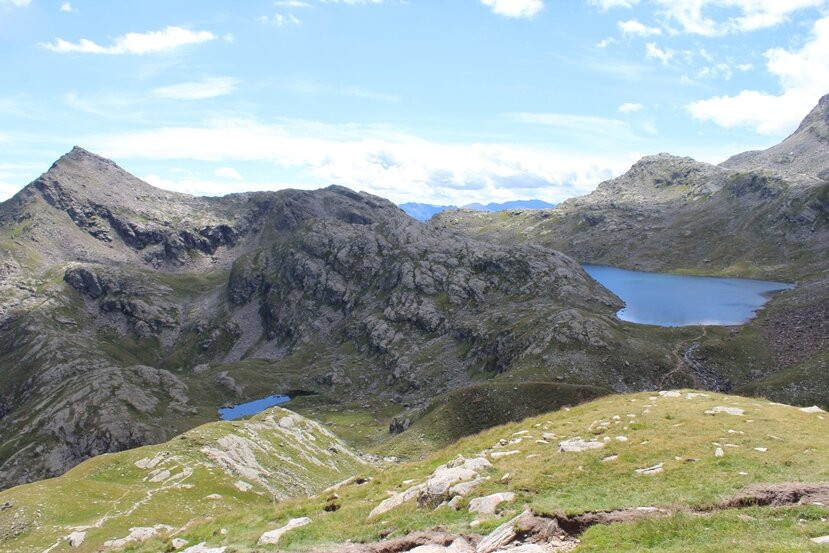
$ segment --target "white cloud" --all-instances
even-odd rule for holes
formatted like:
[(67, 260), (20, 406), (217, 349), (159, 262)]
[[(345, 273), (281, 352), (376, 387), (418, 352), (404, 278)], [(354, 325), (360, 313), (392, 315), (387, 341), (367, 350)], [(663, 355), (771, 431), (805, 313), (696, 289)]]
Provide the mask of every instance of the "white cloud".
[(270, 24), (278, 27), (282, 27), (288, 24), (301, 25), (301, 20), (292, 14), (275, 13), (272, 17), (262, 16), (257, 19), (264, 24)]
[(63, 53), (77, 52), (82, 53), (105, 54), (115, 55), (120, 54), (139, 54), (158, 53), (173, 50), (186, 45), (202, 43), (217, 38), (213, 33), (206, 31), (196, 31), (174, 26), (169, 26), (162, 30), (139, 33), (132, 32), (116, 38), (111, 46), (102, 46), (89, 39), (82, 38), (78, 43), (73, 43), (58, 37), (53, 43), (40, 43), (40, 46), (54, 52)]
[(640, 111), (644, 108), (643, 104), (639, 103), (622, 103), (618, 108), (619, 113), (630, 113)]
[(524, 112), (508, 114), (508, 117), (514, 121), (525, 123), (543, 125), (585, 133), (605, 134), (612, 130), (618, 135), (629, 132), (627, 124), (621, 120), (594, 116), (589, 116), (555, 113), (533, 113)]
[(668, 48), (664, 49), (660, 48), (655, 42), (646, 43), (646, 58), (651, 59), (659, 59), (663, 64), (667, 64), (674, 56), (674, 51)]
[(605, 48), (615, 43), (616, 39), (612, 37), (607, 37), (607, 38), (600, 40), (596, 45), (597, 48)]
[(639, 0), (588, 0), (589, 4), (598, 7), (602, 11), (607, 11), (613, 8), (627, 8), (629, 9), (638, 4)]
[[(824, 5), (826, 0), (650, 0), (659, 7), (658, 12), (668, 21), (678, 24), (683, 32), (705, 36), (715, 36), (741, 32), (748, 32), (776, 26), (788, 20), (790, 14), (808, 8), (816, 8)], [(724, 12), (738, 12), (730, 17), (716, 17)]]
[(70, 2), (63, 2), (60, 7), (58, 11), (68, 13), (75, 11), (74, 10)]
[(482, 4), (490, 8), (493, 13), (507, 17), (518, 18), (532, 18), (543, 9), (544, 5), (543, 0), (480, 0)]
[(172, 99), (187, 100), (195, 100), (211, 98), (228, 94), (235, 90), (239, 80), (229, 77), (210, 77), (197, 82), (190, 82), (156, 88), (152, 91), (154, 95), (161, 97)]
[(222, 167), (215, 170), (214, 174), (218, 177), (235, 180), (242, 180), (243, 178), (241, 174), (238, 171), (231, 167)]
[(308, 8), (312, 7), (310, 3), (304, 1), (298, 0), (278, 0), (274, 2), (274, 5), (278, 7), (297, 8)]
[(688, 107), (691, 114), (699, 120), (710, 121), (727, 128), (738, 127), (748, 127), (762, 134), (781, 134), (791, 131), (802, 118), (806, 111), (815, 105), (820, 97), (829, 91), (829, 32), (829, 17), (824, 17), (815, 23), (810, 40), (800, 50), (770, 49), (765, 54), (768, 72), (779, 80), (783, 93), (775, 94), (754, 90), (744, 90), (734, 96), (719, 96), (691, 103)]
[(31, 0), (0, 0), (0, 5), (4, 5), (18, 7), (26, 7), (30, 5)]
[(619, 21), (617, 25), (621, 32), (626, 35), (650, 36), (655, 35), (661, 35), (662, 33), (661, 29), (647, 26), (635, 19), (632, 19), (624, 21)]
[(333, 3), (338, 4), (340, 3), (348, 5), (371, 4), (379, 4), (384, 2), (384, 0), (320, 0), (324, 3)]
[(371, 192), (397, 201), (418, 200), (468, 203), (470, 197), (497, 200), (536, 197), (553, 201), (589, 192), (598, 182), (624, 171), (640, 153), (582, 155), (554, 148), (497, 144), (431, 142), (410, 134), (393, 132), (380, 127), (325, 124), (290, 120), (279, 124), (264, 124), (249, 120), (225, 119), (197, 127), (172, 127), (88, 137), (83, 142), (95, 151), (114, 159), (197, 160), (215, 162), (269, 162), (294, 175), (293, 180), (314, 187), (335, 183)]

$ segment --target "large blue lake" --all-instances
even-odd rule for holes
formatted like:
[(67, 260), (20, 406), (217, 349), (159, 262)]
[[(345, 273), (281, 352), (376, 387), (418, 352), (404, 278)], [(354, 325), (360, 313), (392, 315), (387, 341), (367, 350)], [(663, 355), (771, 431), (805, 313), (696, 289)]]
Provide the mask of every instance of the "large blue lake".
[(288, 402), (291, 398), (285, 395), (272, 395), (272, 396), (239, 404), (229, 407), (223, 407), (218, 410), (220, 418), (224, 420), (230, 420), (253, 415), (273, 406)]
[(709, 325), (740, 325), (750, 320), (758, 309), (762, 307), (774, 292), (790, 289), (793, 285), (777, 282), (730, 278), (688, 276), (634, 271), (605, 266), (583, 265), (584, 269), (589, 275), (624, 301), (626, 306), (616, 314), (622, 320), (637, 323), (664, 326)]

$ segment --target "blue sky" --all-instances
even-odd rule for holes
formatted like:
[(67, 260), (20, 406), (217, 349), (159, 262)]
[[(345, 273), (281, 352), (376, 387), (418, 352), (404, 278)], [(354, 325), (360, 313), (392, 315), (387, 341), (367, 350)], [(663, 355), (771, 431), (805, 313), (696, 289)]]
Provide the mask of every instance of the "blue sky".
[(529, 198), (557, 201), (591, 191), (600, 181), (623, 172), (642, 155), (666, 151), (715, 163), (746, 149), (768, 147), (786, 136), (829, 88), (829, 0), (250, 0), (243, 2), (200, 0), (84, 1), (0, 0), (0, 200), (13, 194), (76, 144), (111, 158), (131, 172), (157, 186), (201, 195), (288, 187), (315, 188), (335, 183), (378, 194), (393, 200), (459, 204)]

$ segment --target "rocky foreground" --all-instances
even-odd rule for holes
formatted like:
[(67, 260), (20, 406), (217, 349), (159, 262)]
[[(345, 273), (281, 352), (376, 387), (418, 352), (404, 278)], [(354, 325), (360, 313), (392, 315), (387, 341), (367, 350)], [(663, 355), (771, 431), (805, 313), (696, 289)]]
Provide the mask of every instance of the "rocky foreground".
[(168, 443), (91, 459), (59, 478), (0, 492), (0, 552), (107, 551), (214, 553), (272, 550), (439, 553), (443, 552), (664, 551), (754, 551), (758, 539), (774, 551), (807, 551), (829, 533), (829, 471), (824, 461), (829, 453), (829, 414), (817, 407), (797, 408), (768, 401), (687, 390), (674, 390), (611, 397), (499, 427), (464, 439), (418, 462), (401, 463), (394, 458), (360, 457), (319, 425), (276, 407), (247, 421), (206, 425)]

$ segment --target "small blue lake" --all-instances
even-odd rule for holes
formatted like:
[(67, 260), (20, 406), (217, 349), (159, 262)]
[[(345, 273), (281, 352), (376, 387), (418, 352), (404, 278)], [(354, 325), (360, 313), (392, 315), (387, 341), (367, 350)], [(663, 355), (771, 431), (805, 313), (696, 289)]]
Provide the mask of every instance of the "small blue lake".
[(793, 288), (791, 284), (747, 279), (691, 276), (633, 271), (604, 266), (583, 265), (584, 270), (593, 278), (623, 300), (626, 306), (616, 314), (622, 321), (663, 326), (712, 325), (740, 325), (753, 318), (755, 312), (767, 302), (773, 293)]
[(286, 395), (274, 395), (260, 399), (238, 404), (230, 407), (223, 407), (218, 410), (219, 415), (222, 420), (232, 420), (243, 417), (254, 415), (268, 408), (285, 403), (290, 401), (291, 397)]

